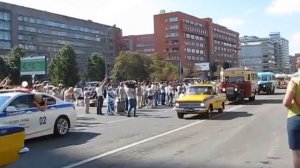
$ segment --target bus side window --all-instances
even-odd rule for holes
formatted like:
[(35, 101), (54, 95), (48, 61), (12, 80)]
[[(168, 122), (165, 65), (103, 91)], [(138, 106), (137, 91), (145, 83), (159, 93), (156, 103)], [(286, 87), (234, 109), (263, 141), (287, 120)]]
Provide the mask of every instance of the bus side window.
[(251, 79), (250, 74), (248, 74), (248, 81), (252, 80)]

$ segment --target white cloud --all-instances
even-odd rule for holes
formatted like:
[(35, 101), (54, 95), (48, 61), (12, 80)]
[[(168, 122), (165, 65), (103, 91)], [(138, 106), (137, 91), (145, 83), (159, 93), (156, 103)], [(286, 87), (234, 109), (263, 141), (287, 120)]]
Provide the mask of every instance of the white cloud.
[(292, 54), (292, 55), (296, 53), (300, 53), (300, 32), (296, 32), (298, 33), (294, 33), (291, 37), (291, 40), (289, 41), (290, 43), (289, 42), (290, 46), (290, 54)]
[(245, 21), (241, 19), (237, 18), (231, 18), (227, 17), (229, 18), (224, 18), (220, 19), (217, 23), (221, 25), (225, 26), (229, 28), (236, 29), (245, 25)]
[(291, 14), (296, 12), (300, 12), (300, 0), (273, 0), (271, 4), (266, 8), (266, 11), (268, 14), (279, 15)]

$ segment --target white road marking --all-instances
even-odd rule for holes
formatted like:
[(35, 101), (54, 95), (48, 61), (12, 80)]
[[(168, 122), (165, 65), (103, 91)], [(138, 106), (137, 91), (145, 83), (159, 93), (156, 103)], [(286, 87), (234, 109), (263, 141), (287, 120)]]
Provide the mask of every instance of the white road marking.
[[(133, 143), (116, 149), (103, 153), (87, 159), (62, 167), (65, 168), (73, 168), (87, 163), (104, 157), (110, 155), (111, 155), (129, 148), (145, 143), (156, 139), (182, 130), (192, 126), (196, 125), (205, 121), (208, 121), (206, 120), (201, 120), (187, 125), (170, 131), (154, 136), (143, 140), (138, 141)], [(239, 106), (235, 106), (228, 109), (225, 111), (232, 111), (243, 107), (246, 105), (237, 105)], [(214, 116), (210, 118), (216, 118), (222, 115), (226, 114), (226, 112)]]

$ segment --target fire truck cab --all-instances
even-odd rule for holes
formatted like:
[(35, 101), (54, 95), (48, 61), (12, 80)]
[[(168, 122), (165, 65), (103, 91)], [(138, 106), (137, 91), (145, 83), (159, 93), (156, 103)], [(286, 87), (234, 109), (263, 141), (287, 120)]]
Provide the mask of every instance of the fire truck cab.
[(242, 68), (238, 67), (240, 68), (233, 68), (225, 69), (222, 73), (222, 79), (220, 86), (221, 92), (226, 94), (226, 97), (228, 101), (234, 101), (238, 103), (239, 104), (243, 104), (246, 98), (250, 99), (248, 100), (250, 101), (254, 101), (255, 99), (256, 92), (257, 86), (257, 72), (253, 70), (246, 68)]

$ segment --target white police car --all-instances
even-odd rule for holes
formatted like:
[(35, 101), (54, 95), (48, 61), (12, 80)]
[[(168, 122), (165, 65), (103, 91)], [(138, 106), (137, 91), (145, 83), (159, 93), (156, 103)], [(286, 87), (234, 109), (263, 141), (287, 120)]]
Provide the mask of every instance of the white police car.
[(33, 102), (34, 100), (34, 93), (26, 93), (17, 92), (13, 93), (4, 93), (0, 94), (0, 124), (16, 125), (21, 126), (25, 128), (26, 138), (27, 139), (38, 137), (50, 134), (54, 134), (62, 136), (68, 133), (70, 128), (74, 127), (76, 123), (76, 113), (75, 108), (73, 103), (65, 102), (57, 98), (44, 93), (43, 93), (43, 99), (47, 99), (47, 108), (45, 111), (41, 111), (37, 108)]

